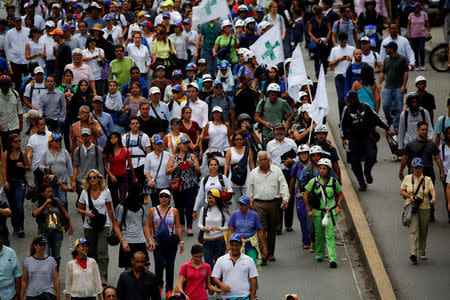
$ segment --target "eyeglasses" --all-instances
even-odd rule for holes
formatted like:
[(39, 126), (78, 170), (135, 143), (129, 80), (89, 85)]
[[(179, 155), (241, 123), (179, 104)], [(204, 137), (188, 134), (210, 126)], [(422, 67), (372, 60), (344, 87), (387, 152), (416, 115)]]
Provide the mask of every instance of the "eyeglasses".
[(170, 198), (170, 196), (166, 194), (162, 194), (158, 196), (161, 198)]
[(14, 140), (15, 143), (20, 143), (21, 142), (20, 138), (19, 140)]
[(244, 139), (242, 138), (236, 138), (233, 140), (238, 141), (242, 141)]
[(88, 179), (89, 180), (97, 179), (97, 176), (89, 176)]

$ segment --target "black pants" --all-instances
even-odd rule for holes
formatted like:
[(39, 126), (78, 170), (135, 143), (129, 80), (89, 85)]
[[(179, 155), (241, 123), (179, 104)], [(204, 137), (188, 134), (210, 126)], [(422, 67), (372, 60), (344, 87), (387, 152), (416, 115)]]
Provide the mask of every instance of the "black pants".
[(13, 74), (12, 79), (13, 84), (14, 82), (15, 88), (19, 93), (22, 98), (23, 94), (23, 93), (20, 92), (20, 88), (22, 83), (22, 78), (28, 74), (29, 74), (28, 69), (28, 65), (26, 64), (18, 64), (11, 62), (10, 63)]
[[(377, 147), (372, 141), (368, 140), (364, 140), (351, 139), (349, 142), (349, 152), (347, 158), (348, 161), (351, 165), (354, 173), (360, 185), (361, 184), (365, 184), (364, 174), (369, 175), (371, 174), (372, 167), (373, 167), (376, 161), (377, 153)], [(364, 157), (365, 162), (364, 169), (364, 173), (363, 171), (361, 162)]]
[[(284, 223), (286, 228), (291, 227), (293, 226), (294, 206), (294, 195), (291, 195), (289, 199), (288, 206), (284, 211), (280, 207), (281, 213), (280, 222), (278, 226), (277, 225), (277, 230), (282, 230), (283, 219), (284, 217)], [(290, 173), (291, 169), (284, 169), (286, 170), (282, 170), (286, 181), (289, 187), (290, 180), (291, 178)]]
[[(143, 189), (146, 185), (146, 178), (144, 174), (144, 165), (141, 166), (136, 168), (134, 168), (135, 175), (138, 180), (138, 184), (140, 184)], [(130, 186), (133, 184), (131, 172), (128, 172), (128, 185)]]

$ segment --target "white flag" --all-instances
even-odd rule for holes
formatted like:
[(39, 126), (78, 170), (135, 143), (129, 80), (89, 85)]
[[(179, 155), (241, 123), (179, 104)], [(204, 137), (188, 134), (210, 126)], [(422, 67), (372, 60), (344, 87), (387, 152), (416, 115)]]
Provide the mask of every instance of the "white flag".
[(302, 85), (307, 84), (308, 78), (307, 80), (307, 75), (301, 51), (300, 44), (298, 44), (292, 55), (292, 59), (289, 70), (288, 77), (288, 92), (289, 96), (297, 102), (299, 102), (298, 95)]
[(325, 77), (324, 72), (323, 65), (321, 65), (317, 88), (316, 96), (311, 106), (307, 111), (309, 115), (312, 119), (314, 123), (318, 124), (322, 124), (323, 118), (328, 114), (329, 110), (328, 99), (326, 89)]
[(223, 19), (230, 15), (230, 11), (226, 0), (203, 0), (199, 6), (193, 7), (193, 12), (192, 21), (193, 25), (197, 25), (219, 18)]
[(259, 38), (257, 40), (251, 47), (250, 45), (250, 50), (254, 53), (257, 61), (259, 65), (266, 65), (268, 69), (279, 63), (284, 61), (284, 57), (283, 42), (281, 36), (281, 31), (279, 23), (275, 23), (277, 24)]

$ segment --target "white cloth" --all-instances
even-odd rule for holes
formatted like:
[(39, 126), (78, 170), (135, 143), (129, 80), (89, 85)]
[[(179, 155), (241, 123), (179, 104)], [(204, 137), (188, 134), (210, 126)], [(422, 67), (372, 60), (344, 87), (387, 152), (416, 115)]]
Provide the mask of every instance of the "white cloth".
[(102, 29), (104, 33), (103, 36), (106, 39), (111, 34), (113, 40), (113, 44), (117, 44), (119, 43), (119, 39), (123, 34), (122, 28), (121, 28), (118, 26), (113, 26), (110, 32), (106, 27)]
[[(267, 152), (269, 152), (271, 159), (272, 164), (273, 164), (279, 167), (283, 170), (287, 167), (282, 163), (281, 158), (282, 155), (291, 150), (295, 151), (296, 154), (297, 150), (297, 146), (293, 139), (288, 138), (284, 138), (282, 142), (279, 142), (274, 139), (268, 142), (267, 147)], [(294, 160), (296, 163), (298, 160), (297, 156)]]
[[(208, 121), (208, 105), (203, 101), (197, 98), (198, 99), (194, 102), (191, 100), (189, 100), (189, 104), (188, 106), (192, 108), (192, 113), (191, 120), (196, 121), (199, 125), (199, 127), (203, 129), (206, 125)], [(188, 101), (184, 101), (180, 106), (181, 108), (187, 105)]]
[[(197, 226), (201, 231), (205, 227), (211, 228), (215, 226), (221, 229), (218, 231), (212, 231), (209, 233), (204, 232), (204, 239), (208, 240), (209, 239), (214, 239), (223, 236), (223, 231), (228, 231), (228, 222), (230, 218), (229, 213), (225, 212), (221, 212), (219, 208), (215, 204), (215, 206), (209, 208), (205, 207), (202, 207), (199, 214)], [(206, 208), (207, 210), (206, 216), (204, 224), (203, 221), (203, 216)], [(222, 216), (223, 213), (223, 218)]]
[(387, 55), (384, 46), (388, 44), (389, 42), (394, 41), (398, 46), (397, 53), (407, 58), (410, 65), (414, 65), (415, 64), (415, 60), (414, 53), (410, 45), (408, 40), (404, 37), (399, 35), (395, 40), (393, 39), (389, 36), (383, 40), (381, 45), (380, 52), (380, 58), (383, 63)]
[(224, 151), (228, 149), (230, 147), (227, 134), (228, 132), (227, 126), (225, 124), (215, 125), (213, 121), (208, 121), (208, 125), (209, 123), (208, 134), (210, 138), (208, 145), (209, 149), (213, 152), (218, 151)]
[[(30, 47), (30, 55), (36, 54), (42, 52), (46, 53), (46, 48), (44, 43), (40, 40), (36, 43), (31, 40), (28, 43)], [(36, 56), (36, 57), (29, 61), (30, 62), (37, 62), (40, 67), (45, 68), (45, 64), (46, 65), (43, 57), (41, 56)]]
[(58, 47), (57, 43), (55, 43), (52, 37), (46, 34), (45, 34), (40, 38), (40, 42), (44, 43), (46, 47), (46, 51), (47, 59), (45, 60), (55, 60), (56, 58), (54, 55), (53, 48), (54, 46)]
[(188, 38), (187, 36), (183, 31), (180, 36), (178, 36), (174, 33), (172, 34), (168, 37), (173, 43), (175, 47), (177, 54), (178, 59), (185, 60), (189, 59), (188, 58), (187, 52)]
[[(353, 52), (355, 49), (353, 46), (347, 45), (344, 48), (339, 45), (337, 46), (332, 48), (330, 55), (328, 59), (329, 62), (334, 61), (341, 57), (346, 56), (354, 57), (353, 56)], [(334, 77), (338, 76), (339, 75), (343, 75), (345, 78), (347, 68), (352, 63), (348, 60), (343, 60), (336, 65), (334, 71)]]
[(366, 56), (363, 52), (362, 58), (362, 62), (365, 63), (367, 63), (369, 65), (373, 68), (377, 68), (376, 64), (379, 62), (382, 62), (380, 56), (377, 52), (371, 51)]
[[(184, 32), (187, 36), (188, 37), (188, 41), (193, 41), (195, 43), (197, 42), (198, 36), (198, 32), (194, 30), (190, 29), (192, 30), (188, 32), (184, 31)], [(188, 47), (187, 47), (191, 52), (192, 56), (193, 54), (194, 56), (195, 52), (196, 47), (194, 43), (194, 45), (188, 44)]]
[[(245, 148), (242, 153), (243, 154), (238, 154), (235, 148), (236, 147), (231, 147), (230, 149), (231, 155), (230, 164), (230, 168), (231, 170), (231, 165), (236, 164), (240, 163), (239, 162), (242, 158), (245, 152)], [(237, 185), (232, 182), (231, 183), (232, 187), (241, 187), (239, 188), (247, 187), (249, 178), (250, 172), (249, 160), (247, 160), (247, 175), (245, 183), (241, 186)], [(228, 176), (228, 178), (231, 181), (232, 174), (230, 169)]]
[[(146, 155), (144, 166), (144, 174), (149, 174), (153, 181), (155, 182), (156, 188), (166, 188), (170, 187), (171, 179), (170, 175), (167, 175), (165, 171), (167, 166), (168, 161), (172, 154), (167, 151), (162, 151), (158, 158), (154, 151)], [(158, 167), (160, 165), (159, 171), (157, 175)], [(160, 160), (162, 155), (162, 161)]]
[(31, 147), (33, 149), (33, 153), (30, 164), (31, 162), (32, 169), (33, 171), (37, 169), (38, 169), (40, 160), (43, 154), (47, 151), (48, 147), (48, 139), (52, 132), (48, 131), (43, 135), (33, 134), (29, 139), (27, 145), (27, 147)]
[(102, 288), (100, 275), (97, 263), (94, 259), (88, 257), (87, 266), (85, 270), (77, 263), (75, 259), (68, 262), (66, 269), (66, 284), (63, 293), (69, 295), (73, 297), (95, 297), (97, 295), (102, 293)]
[[(31, 99), (31, 103), (35, 108), (39, 108), (40, 106), (40, 96), (46, 91), (45, 82), (39, 83), (34, 82), (33, 92), (32, 95)], [(24, 96), (29, 98), (30, 100), (31, 90), (31, 83), (30, 83), (26, 85), (24, 93)]]
[[(207, 192), (212, 189), (218, 189), (219, 191), (223, 191), (219, 178), (219, 175), (213, 177), (209, 176), (208, 175), (208, 180), (205, 185), (204, 181), (206, 177), (206, 176), (201, 179), (199, 185), (199, 190), (195, 200), (194, 211), (199, 211), (199, 208), (204, 205), (203, 204), (207, 205)], [(232, 192), (232, 190), (231, 181), (223, 175), (222, 174), (224, 184), (227, 189), (228, 192)]]
[[(100, 80), (101, 78), (101, 74), (102, 68), (99, 64), (97, 57), (96, 59), (92, 59), (88, 61), (84, 62), (84, 63), (90, 67), (92, 72), (93, 78), (95, 80)], [(93, 53), (89, 50), (87, 49), (83, 50), (83, 56), (87, 58), (93, 57), (99, 55), (104, 56), (104, 50), (96, 47)]]
[(28, 62), (25, 57), (25, 45), (30, 41), (29, 38), (30, 28), (22, 27), (21, 31), (17, 31), (16, 28), (13, 28), (8, 31), (6, 35), (5, 47), (7, 58), (7, 60), (17, 64), (27, 64)]
[(148, 48), (146, 46), (140, 45), (139, 48), (133, 43), (129, 43), (127, 47), (128, 56), (132, 57), (135, 61), (141, 73), (146, 73), (146, 66), (150, 64), (150, 56)]
[[(95, 207), (100, 214), (103, 214), (107, 216), (106, 221), (104, 227), (110, 227), (111, 220), (110, 222), (109, 216), (106, 209), (106, 203), (111, 203), (112, 201), (111, 195), (109, 189), (104, 189), (101, 193), (97, 199), (92, 199), (94, 207)], [(88, 211), (92, 210), (90, 207), (88, 199), (88, 192), (87, 190), (83, 190), (81, 194), (79, 199), (79, 203), (84, 204), (85, 204), (85, 210)], [(85, 216), (83, 227), (88, 229), (92, 229), (92, 228), (89, 223), (89, 218)]]
[(252, 258), (242, 253), (240, 255), (239, 259), (234, 263), (229, 254), (227, 253), (217, 259), (216, 263), (212, 272), (211, 277), (218, 278), (218, 279), (222, 278), (221, 281), (230, 287), (230, 292), (221, 294), (223, 300), (224, 299), (235, 297), (247, 297), (250, 293), (250, 278), (258, 277), (258, 272), (255, 264)]
[(269, 172), (265, 174), (261, 172), (259, 166), (251, 171), (248, 183), (247, 194), (253, 202), (254, 199), (263, 200), (272, 200), (277, 198), (281, 198), (286, 201), (290, 201), (289, 200), (290, 195), (288, 186), (282, 171), (278, 166), (271, 164)]
[[(440, 146), (439, 144), (440, 156), (443, 163), (444, 173), (447, 174), (450, 169), (450, 148), (449, 146), (445, 144), (441, 144)], [(443, 151), (445, 152), (445, 156), (443, 155)], [(447, 176), (447, 180), (449, 180), (448, 178)], [(447, 183), (449, 182), (447, 181), (446, 181)]]
[[(130, 131), (130, 135), (129, 146), (131, 147), (127, 147), (127, 143), (126, 142), (127, 138), (127, 134), (122, 135), (122, 142), (124, 146), (128, 148), (132, 156), (137, 155), (143, 155), (143, 157), (133, 157), (131, 158), (133, 167), (136, 168), (142, 166), (143, 164), (144, 166), (146, 153), (141, 150), (141, 147), (137, 146), (138, 140), (138, 134), (132, 134)], [(141, 140), (141, 145), (144, 150), (145, 148), (150, 146), (150, 142), (149, 138), (147, 134), (143, 133)]]

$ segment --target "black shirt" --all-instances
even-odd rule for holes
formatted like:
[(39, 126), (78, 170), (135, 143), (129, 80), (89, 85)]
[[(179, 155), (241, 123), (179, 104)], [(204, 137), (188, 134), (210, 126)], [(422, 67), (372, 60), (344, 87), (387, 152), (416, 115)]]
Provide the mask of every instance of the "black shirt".
[(132, 270), (121, 272), (117, 285), (117, 298), (120, 300), (160, 300), (161, 298), (158, 286), (155, 275), (152, 272), (145, 270), (143, 274), (137, 279), (135, 275)]
[[(7, 197), (5, 193), (1, 193), (3, 194), (0, 194), (0, 209), (4, 209), (9, 208)], [(9, 233), (8, 228), (6, 223), (7, 217), (0, 215), (0, 226), (5, 229), (6, 235), (6, 237)]]
[(138, 120), (140, 124), (140, 131), (144, 132), (146, 134), (151, 138), (154, 134), (157, 134), (164, 131), (162, 128), (162, 124), (155, 118), (151, 116), (150, 115), (150, 119), (146, 120), (143, 120), (141, 116), (140, 117), (139, 115)]
[(72, 63), (72, 51), (69, 45), (65, 42), (58, 46), (58, 47), (57, 51), (55, 55), (56, 60), (55, 61), (55, 78), (57, 83), (60, 83), (62, 79), (65, 66)]
[(249, 114), (253, 119), (255, 114), (257, 104), (259, 100), (259, 93), (255, 89), (250, 87), (251, 88), (242, 88), (237, 91), (235, 97), (234, 96), (235, 110), (235, 115), (238, 116), (243, 113)]
[(411, 162), (414, 158), (419, 157), (423, 159), (424, 167), (423, 173), (427, 176), (434, 176), (433, 165), (433, 157), (439, 155), (439, 150), (435, 143), (429, 140), (424, 141), (420, 141), (416, 139), (407, 144), (404, 150), (404, 154), (408, 156), (407, 162), (407, 166), (411, 169)]
[(428, 111), (430, 115), (431, 123), (433, 123), (433, 116), (434, 118), (433, 111), (436, 109), (435, 98), (433, 95), (427, 92), (425, 92), (422, 96), (419, 92), (420, 106), (422, 107)]

